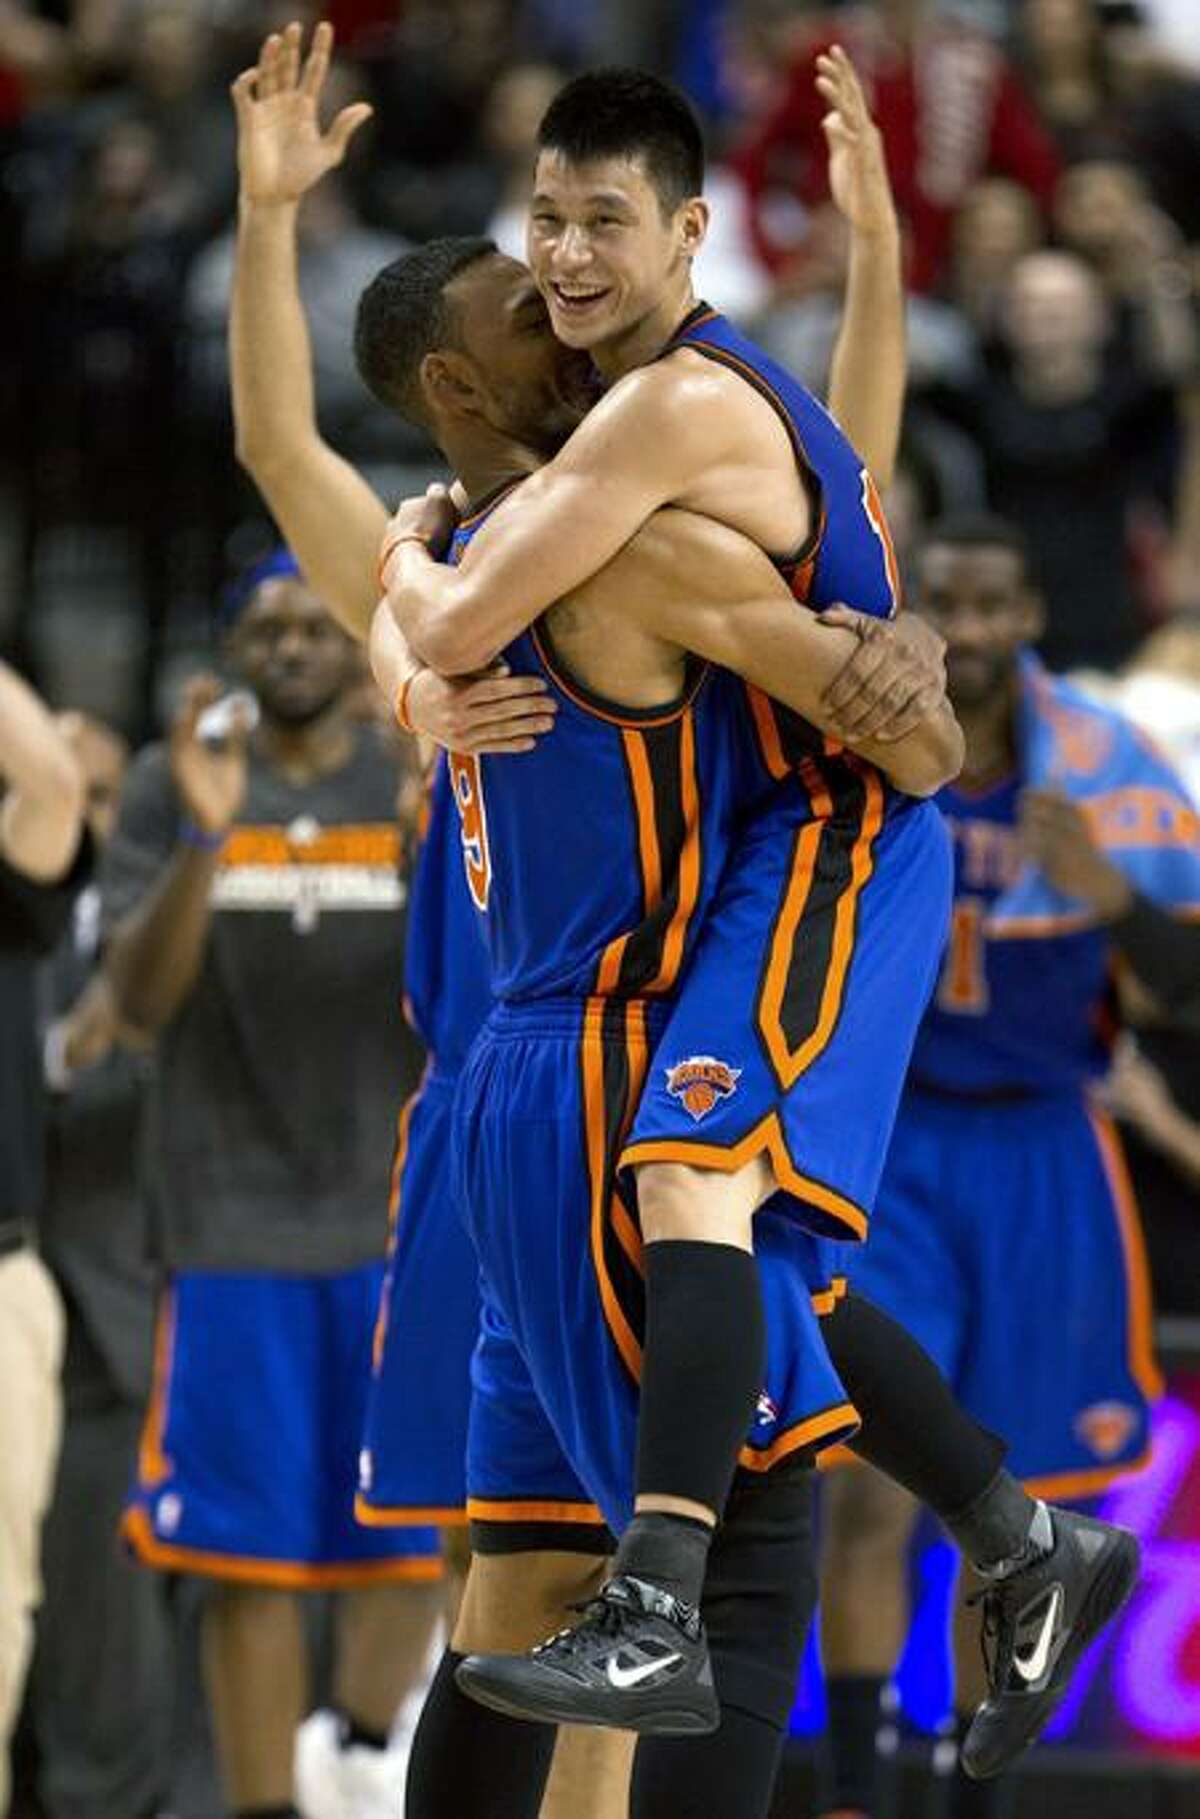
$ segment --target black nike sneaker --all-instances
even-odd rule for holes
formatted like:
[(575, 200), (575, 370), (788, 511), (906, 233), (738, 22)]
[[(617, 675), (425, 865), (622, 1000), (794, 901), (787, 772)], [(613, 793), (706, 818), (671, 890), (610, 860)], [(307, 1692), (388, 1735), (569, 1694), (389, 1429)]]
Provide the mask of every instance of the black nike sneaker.
[(550, 1722), (619, 1728), (652, 1735), (697, 1735), (716, 1730), (720, 1716), (705, 1634), (698, 1610), (645, 1580), (626, 1575), (611, 1579), (582, 1609), (581, 1623), (561, 1631), (525, 1655), (469, 1655), (456, 1670), (456, 1683), (471, 1698), (506, 1715)]
[(1141, 1548), (1129, 1531), (1056, 1507), (1041, 1505), (1031, 1530), (1031, 1558), (974, 1596), (983, 1604), (983, 1645), (990, 1693), (976, 1712), (961, 1746), (961, 1766), (970, 1777), (979, 1780), (995, 1776), (1036, 1740), (1065, 1693), (1075, 1667), (1086, 1648), (1126, 1602), (1137, 1580)]

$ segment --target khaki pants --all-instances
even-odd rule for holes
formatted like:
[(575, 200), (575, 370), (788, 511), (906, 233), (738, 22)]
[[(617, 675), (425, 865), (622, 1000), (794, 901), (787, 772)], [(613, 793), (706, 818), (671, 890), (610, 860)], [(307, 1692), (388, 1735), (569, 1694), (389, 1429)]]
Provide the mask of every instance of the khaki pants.
[(19, 1712), (23, 1684), (31, 1650), (33, 1616), (42, 1594), (39, 1561), (41, 1523), (51, 1496), (61, 1430), (60, 1372), (64, 1326), (63, 1313), (56, 1286), (41, 1261), (30, 1251), (18, 1251), (0, 1259), (0, 1814), (7, 1811), (9, 1799), (8, 1743)]

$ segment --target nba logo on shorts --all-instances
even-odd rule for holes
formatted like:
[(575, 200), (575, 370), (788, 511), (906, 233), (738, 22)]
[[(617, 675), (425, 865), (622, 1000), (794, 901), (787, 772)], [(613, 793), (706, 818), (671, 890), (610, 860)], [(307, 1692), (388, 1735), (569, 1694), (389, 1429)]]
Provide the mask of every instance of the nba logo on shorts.
[(712, 1110), (719, 1100), (729, 1097), (735, 1092), (742, 1070), (710, 1056), (694, 1056), (666, 1069), (666, 1086), (668, 1093), (680, 1100), (696, 1122), (700, 1121)]
[(1122, 1452), (1132, 1436), (1138, 1420), (1137, 1411), (1125, 1403), (1114, 1401), (1092, 1404), (1080, 1412), (1075, 1421), (1076, 1434), (1100, 1460), (1113, 1459)]

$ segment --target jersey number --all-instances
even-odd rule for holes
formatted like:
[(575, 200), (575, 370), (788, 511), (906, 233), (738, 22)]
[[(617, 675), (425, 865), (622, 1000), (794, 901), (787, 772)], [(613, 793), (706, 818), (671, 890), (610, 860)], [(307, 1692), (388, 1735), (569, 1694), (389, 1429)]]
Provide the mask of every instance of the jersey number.
[(938, 991), (938, 1005), (944, 1010), (959, 1014), (982, 1015), (988, 1011), (990, 1002), (986, 972), (984, 932), (985, 901), (979, 898), (966, 897), (956, 900), (952, 912), (949, 940)]
[(476, 756), (450, 753), (448, 760), (454, 796), (460, 819), (464, 862), (468, 886), (473, 900), (480, 911), (486, 911), (492, 876), (486, 814), (480, 765)]

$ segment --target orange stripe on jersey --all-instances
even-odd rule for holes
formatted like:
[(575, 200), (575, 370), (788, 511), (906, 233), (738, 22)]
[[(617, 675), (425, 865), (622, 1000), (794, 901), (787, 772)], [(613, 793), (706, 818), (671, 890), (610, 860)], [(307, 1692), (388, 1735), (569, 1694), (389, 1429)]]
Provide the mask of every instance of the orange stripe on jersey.
[(135, 1506), (126, 1511), (120, 1529), (127, 1542), (142, 1561), (164, 1570), (180, 1571), (230, 1582), (296, 1590), (349, 1588), (361, 1585), (390, 1582), (438, 1582), (445, 1574), (440, 1556), (401, 1556), (379, 1560), (313, 1564), (220, 1553), (161, 1541), (154, 1532), (145, 1510)]
[(901, 579), (895, 548), (875, 481), (865, 466), (861, 471), (863, 505), (865, 514), (871, 527), (882, 546), (886, 576), (891, 597), (893, 616), (898, 609), (901, 601)]
[(768, 1448), (758, 1449), (745, 1445), (739, 1452), (739, 1464), (756, 1473), (765, 1473), (782, 1459), (790, 1456), (802, 1448), (819, 1446), (822, 1441), (829, 1443), (830, 1437), (836, 1436), (842, 1442), (861, 1426), (861, 1418), (852, 1403), (845, 1402), (798, 1423), (777, 1437)]
[(747, 695), (764, 762), (770, 775), (777, 781), (787, 778), (792, 772), (792, 767), (784, 753), (777, 723), (769, 698), (760, 690), (746, 683)]
[[(426, 1075), (402, 1107), (398, 1117), (396, 1144), (389, 1191), (387, 1253), (390, 1261), (394, 1253), (399, 1224), (402, 1177), (407, 1154), (409, 1131), (413, 1111), (424, 1089), (428, 1072), (428, 1065)], [(390, 1273), (382, 1285), (372, 1340), (372, 1370), (377, 1374), (381, 1366), (390, 1313), (391, 1284)]]
[(642, 874), (644, 911), (647, 915), (660, 904), (662, 893), (661, 863), (654, 806), (654, 789), (645, 739), (639, 732), (626, 730), (622, 736), (636, 807), (639, 854)]
[(865, 1210), (824, 1183), (805, 1174), (792, 1159), (777, 1112), (771, 1111), (736, 1143), (725, 1145), (685, 1139), (648, 1139), (626, 1147), (618, 1158), (620, 1168), (634, 1168), (652, 1162), (675, 1162), (734, 1173), (764, 1150), (769, 1155), (777, 1186), (825, 1213), (853, 1239), (864, 1239), (870, 1221)]
[(146, 1489), (153, 1489), (172, 1475), (174, 1466), (163, 1450), (175, 1337), (176, 1301), (174, 1288), (168, 1287), (161, 1294), (156, 1321), (151, 1394), (144, 1421), (139, 1449), (138, 1466), (139, 1484)]
[(1152, 1449), (1148, 1447), (1135, 1460), (1123, 1464), (1086, 1469), (1079, 1471), (1024, 1480), (1024, 1487), (1031, 1495), (1055, 1501), (1084, 1498), (1100, 1494), (1116, 1482), (1124, 1481), (1146, 1469), (1151, 1462)]
[(605, 1526), (604, 1518), (598, 1506), (590, 1503), (546, 1500), (496, 1500), (468, 1498), (467, 1515), (472, 1520), (498, 1523), (517, 1522), (576, 1524), (591, 1526)]
[(590, 1240), (593, 1266), (606, 1322), (622, 1359), (636, 1381), (640, 1376), (642, 1353), (641, 1343), (630, 1325), (612, 1282), (605, 1253), (605, 1228), (611, 1212), (611, 1183), (609, 1177), (608, 1123), (604, 1075), (604, 1040), (601, 1031), (605, 1000), (594, 998), (588, 1002), (581, 1039), (581, 1059), (590, 1200)]
[(1163, 1393), (1164, 1384), (1154, 1355), (1152, 1294), (1140, 1214), (1117, 1131), (1109, 1119), (1089, 1105), (1088, 1112), (1117, 1215), (1127, 1275), (1129, 1299), (1129, 1365), (1131, 1374), (1146, 1398), (1155, 1399)]
[(353, 1509), (355, 1521), (361, 1526), (371, 1528), (412, 1526), (462, 1527), (469, 1521), (464, 1506), (386, 1506), (370, 1503), (360, 1493), (355, 1496)]

